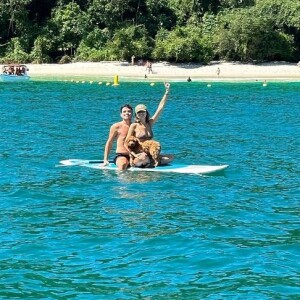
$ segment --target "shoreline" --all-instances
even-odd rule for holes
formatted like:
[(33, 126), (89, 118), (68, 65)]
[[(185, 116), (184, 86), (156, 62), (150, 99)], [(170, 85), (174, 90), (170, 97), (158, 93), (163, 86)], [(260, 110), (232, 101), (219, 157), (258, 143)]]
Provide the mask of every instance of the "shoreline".
[[(300, 81), (300, 68), (295, 63), (277, 62), (258, 64), (252, 64), (213, 62), (209, 65), (193, 64), (172, 64), (163, 62), (153, 63), (152, 68), (153, 72), (149, 73), (145, 66), (132, 65), (126, 62), (78, 62), (67, 64), (27, 64), (29, 71), (29, 75), (33, 79), (40, 79), (61, 78), (70, 80), (80, 78), (91, 78), (98, 79), (108, 78), (112, 80), (114, 76), (118, 76), (119, 80), (158, 81), (186, 81), (189, 76), (192, 81), (259, 81), (263, 80), (280, 81)], [(219, 68), (219, 77), (218, 73)]]

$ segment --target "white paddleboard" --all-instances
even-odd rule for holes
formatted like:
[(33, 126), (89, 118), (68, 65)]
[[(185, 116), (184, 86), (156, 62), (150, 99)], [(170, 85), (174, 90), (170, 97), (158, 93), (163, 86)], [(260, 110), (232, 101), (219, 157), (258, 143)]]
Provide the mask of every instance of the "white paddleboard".
[[(156, 172), (173, 172), (177, 173), (196, 174), (210, 174), (222, 171), (226, 169), (230, 165), (195, 165), (175, 164), (173, 163), (168, 165), (160, 166), (153, 168), (142, 168), (132, 167), (126, 170), (129, 171)], [(73, 159), (61, 160), (59, 166), (81, 166), (95, 169), (106, 170), (118, 170), (115, 164), (111, 163), (108, 165), (104, 166), (103, 161), (93, 160)]]

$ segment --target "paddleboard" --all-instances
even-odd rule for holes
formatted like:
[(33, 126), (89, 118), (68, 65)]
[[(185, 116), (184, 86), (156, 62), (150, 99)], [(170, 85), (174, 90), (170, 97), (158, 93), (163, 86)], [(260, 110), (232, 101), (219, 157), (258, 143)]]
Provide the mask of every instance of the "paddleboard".
[[(142, 168), (132, 167), (126, 170), (130, 171), (151, 172), (167, 172), (191, 174), (211, 174), (215, 173), (220, 172), (226, 169), (230, 165), (195, 165), (179, 164), (173, 163), (168, 165), (160, 166), (153, 168)], [(117, 170), (116, 165), (111, 162), (105, 166), (103, 165), (103, 161), (97, 160), (70, 159), (65, 160), (61, 160), (59, 166), (80, 166), (85, 167), (102, 170)]]

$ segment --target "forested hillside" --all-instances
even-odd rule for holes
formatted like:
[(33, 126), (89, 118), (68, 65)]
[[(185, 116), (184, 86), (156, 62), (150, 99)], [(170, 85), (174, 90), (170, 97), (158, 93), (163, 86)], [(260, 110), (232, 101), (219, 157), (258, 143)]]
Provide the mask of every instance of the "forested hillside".
[(300, 60), (300, 0), (109, 0), (0, 0), (0, 62), (5, 63), (13, 62), (38, 63), (80, 61), (129, 60), (133, 54), (136, 59), (148, 59), (175, 62), (196, 62), (207, 63), (213, 60), (241, 61), (245, 62), (282, 60), (293, 62)]

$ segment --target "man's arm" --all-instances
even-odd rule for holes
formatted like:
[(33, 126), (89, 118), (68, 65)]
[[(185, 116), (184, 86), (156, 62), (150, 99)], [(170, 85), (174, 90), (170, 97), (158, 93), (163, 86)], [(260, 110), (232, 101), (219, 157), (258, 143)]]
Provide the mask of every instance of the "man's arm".
[(103, 163), (104, 165), (108, 165), (109, 164), (108, 157), (112, 148), (114, 140), (116, 139), (117, 135), (117, 128), (116, 124), (113, 124), (110, 129), (109, 136), (105, 145), (104, 154)]

